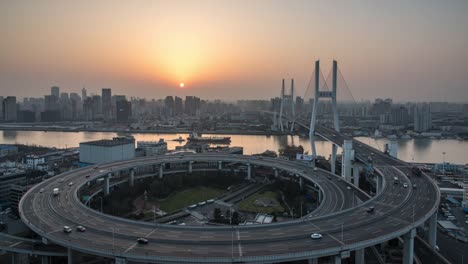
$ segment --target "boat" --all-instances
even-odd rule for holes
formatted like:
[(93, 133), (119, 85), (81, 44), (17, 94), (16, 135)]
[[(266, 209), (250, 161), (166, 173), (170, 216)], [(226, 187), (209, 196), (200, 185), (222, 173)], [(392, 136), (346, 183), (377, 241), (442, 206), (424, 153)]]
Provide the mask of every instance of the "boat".
[(193, 132), (187, 138), (187, 140), (190, 142), (203, 143), (212, 143), (225, 144), (229, 144), (231, 141), (231, 137), (218, 137), (216, 136), (204, 137), (197, 133)]
[(180, 138), (172, 139), (172, 141), (183, 142), (186, 140), (180, 136), (178, 137)]

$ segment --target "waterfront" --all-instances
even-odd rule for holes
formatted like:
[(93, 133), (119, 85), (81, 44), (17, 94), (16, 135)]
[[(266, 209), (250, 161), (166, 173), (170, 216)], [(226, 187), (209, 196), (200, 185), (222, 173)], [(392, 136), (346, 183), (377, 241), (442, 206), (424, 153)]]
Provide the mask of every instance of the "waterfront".
[[(444, 158), (443, 152), (445, 152), (445, 161), (460, 164), (464, 164), (468, 163), (468, 141), (462, 141), (454, 139), (400, 139), (398, 142), (398, 157), (403, 160), (410, 162), (419, 162), (434, 163), (441, 162)], [(111, 139), (111, 137), (129, 135), (110, 132), (55, 132), (33, 131), (0, 131), (0, 144), (23, 144), (62, 148), (78, 147), (80, 142), (104, 139)], [(254, 154), (269, 150), (277, 151), (289, 144), (302, 145), (306, 151), (310, 152), (310, 143), (308, 139), (297, 136), (275, 136), (253, 135), (221, 135), (231, 137), (231, 146), (240, 146), (244, 147), (244, 154)], [(145, 133), (131, 133), (137, 141), (156, 141), (161, 138), (168, 142), (168, 149), (173, 149), (177, 146), (182, 146), (186, 142), (177, 142), (172, 140), (180, 137), (186, 138), (189, 134), (171, 134), (157, 133), (153, 134)], [(388, 141), (387, 139), (376, 139), (365, 137), (358, 137), (357, 139), (365, 143), (382, 150)], [(327, 157), (331, 154), (331, 143), (324, 141), (317, 141), (316, 144), (318, 154)]]

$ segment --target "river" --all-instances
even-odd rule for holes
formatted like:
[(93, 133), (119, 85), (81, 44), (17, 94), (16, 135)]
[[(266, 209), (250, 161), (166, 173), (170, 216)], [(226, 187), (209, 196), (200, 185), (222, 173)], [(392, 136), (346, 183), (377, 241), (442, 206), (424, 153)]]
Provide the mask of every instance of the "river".
[[(398, 142), (398, 157), (403, 160), (409, 162), (415, 162), (436, 163), (444, 161), (459, 164), (468, 164), (468, 141), (464, 141), (453, 139), (400, 139)], [(0, 131), (0, 144), (23, 144), (62, 148), (78, 147), (80, 142), (104, 139), (110, 139), (116, 136), (121, 136), (125, 135), (111, 132), (55, 132), (33, 131)], [(310, 152), (310, 143), (308, 139), (297, 136), (275, 136), (253, 135), (218, 135), (221, 136), (230, 136), (232, 141), (230, 146), (242, 146), (244, 149), (244, 154), (254, 154), (269, 150), (277, 151), (289, 144), (302, 145), (306, 151)], [(179, 137), (186, 138), (188, 134), (169, 134), (157, 133), (153, 134), (143, 133), (131, 133), (137, 141), (156, 141), (161, 138), (168, 142), (168, 149), (173, 149), (177, 146), (185, 145), (185, 141), (181, 143), (171, 140)], [(383, 150), (384, 146), (388, 141), (387, 139), (376, 139), (365, 137), (358, 137), (357, 139), (378, 149)], [(316, 141), (316, 145), (318, 154), (327, 157), (331, 154), (331, 144), (326, 141)]]

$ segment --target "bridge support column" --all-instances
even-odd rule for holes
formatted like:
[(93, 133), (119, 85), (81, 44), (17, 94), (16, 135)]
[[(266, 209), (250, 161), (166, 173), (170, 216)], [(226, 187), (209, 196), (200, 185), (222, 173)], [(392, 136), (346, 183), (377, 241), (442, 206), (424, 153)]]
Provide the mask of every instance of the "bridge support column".
[(321, 203), (322, 201), (322, 193), (320, 189), (318, 191), (318, 202)]
[(340, 255), (334, 255), (336, 256), (332, 256), (332, 263), (335, 264), (340, 264), (343, 262), (341, 261), (342, 259)]
[(159, 179), (161, 179), (163, 178), (163, 173), (164, 163), (161, 163), (159, 166), (159, 175), (158, 173)]
[(437, 213), (434, 213), (428, 220), (429, 227), (427, 232), (428, 232), (427, 236), (428, 238), (428, 242), (432, 248), (435, 248), (437, 244)]
[(130, 171), (130, 176), (129, 183), (130, 187), (133, 187), (134, 185), (135, 167), (134, 169), (133, 167)]
[(73, 264), (73, 253), (71, 249), (72, 248), (68, 248), (67, 250), (68, 254), (67, 261), (68, 264)]
[(193, 169), (193, 161), (189, 161), (188, 166), (188, 172), (191, 173), (192, 173)]
[(360, 174), (357, 166), (353, 166), (353, 183), (358, 189), (359, 187), (359, 180)]
[(276, 177), (277, 179), (279, 175), (278, 170), (277, 168), (273, 168), (274, 172), (275, 179)]
[(300, 175), (299, 177), (299, 184), (300, 190), (303, 190), (303, 186), (304, 184), (303, 179)]
[(222, 161), (218, 161), (218, 170), (222, 170)]
[(383, 187), (383, 182), (382, 182), (383, 180), (381, 176), (377, 175), (376, 178), (376, 193), (382, 192), (381, 191)]
[(314, 258), (312, 259), (308, 259), (308, 264), (318, 264), (318, 258)]
[(332, 144), (332, 151), (330, 160), (331, 166), (331, 172), (332, 174), (336, 174), (336, 162), (337, 146), (334, 144)]
[(413, 263), (414, 253), (414, 238), (416, 234), (415, 229), (412, 229), (411, 231), (403, 236), (404, 243), (403, 248), (403, 264), (411, 264)]
[(252, 171), (251, 164), (249, 163), (247, 163), (247, 180), (251, 180), (252, 176)]
[(351, 182), (352, 164), (353, 159), (354, 161), (354, 151), (352, 148), (352, 140), (344, 140), (343, 146), (342, 165), (342, 175), (345, 179), (347, 182)]
[(356, 250), (355, 253), (355, 264), (365, 264), (365, 256), (364, 254), (365, 250), (364, 248), (362, 249)]
[(48, 256), (41, 256), (41, 264), (49, 264), (50, 262), (50, 257)]
[(105, 177), (104, 192), (105, 195), (109, 195), (110, 191), (110, 178), (112, 174), (110, 173), (106, 176)]

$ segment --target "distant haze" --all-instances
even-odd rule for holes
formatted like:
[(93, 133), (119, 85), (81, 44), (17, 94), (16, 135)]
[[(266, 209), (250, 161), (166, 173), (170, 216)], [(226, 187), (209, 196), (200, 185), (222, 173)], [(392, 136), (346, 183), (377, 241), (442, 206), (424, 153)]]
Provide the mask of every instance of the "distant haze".
[[(57, 85), (64, 92), (79, 92), (83, 86), (90, 92), (99, 92), (102, 87), (111, 87), (114, 94), (154, 98), (170, 95), (193, 95), (210, 99), (264, 99), (280, 95), (281, 78), (294, 78), (299, 95), (303, 96), (316, 59), (321, 59), (323, 74), (327, 75), (333, 59), (338, 60), (340, 70), (357, 100), (389, 97), (399, 101), (468, 101), (468, 0), (440, 1), (436, 0), (390, 1), (276, 1), (272, 0), (258, 1), (198, 1), (104, 1), (63, 1), (53, 0), (31, 1), (7, 1), (0, 1), (0, 96), (35, 97), (50, 93), (50, 86)], [(178, 86), (183, 81), (185, 88)]]

